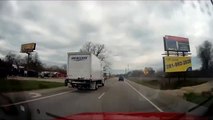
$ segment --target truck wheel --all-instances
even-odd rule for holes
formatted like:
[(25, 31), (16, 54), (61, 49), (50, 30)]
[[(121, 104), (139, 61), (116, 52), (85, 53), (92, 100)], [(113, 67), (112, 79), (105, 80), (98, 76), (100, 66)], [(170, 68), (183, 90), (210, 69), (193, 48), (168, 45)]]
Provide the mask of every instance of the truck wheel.
[(105, 79), (103, 83), (103, 80), (101, 83), (101, 87), (103, 87), (105, 83)]
[(95, 90), (99, 89), (98, 88), (98, 85), (96, 81), (95, 83)]

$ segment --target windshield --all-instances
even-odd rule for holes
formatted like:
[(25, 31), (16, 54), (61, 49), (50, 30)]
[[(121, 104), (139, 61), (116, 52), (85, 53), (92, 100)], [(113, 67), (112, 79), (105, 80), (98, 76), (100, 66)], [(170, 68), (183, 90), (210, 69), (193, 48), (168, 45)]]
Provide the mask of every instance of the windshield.
[[(108, 119), (119, 119), (123, 115), (128, 116), (132, 119), (136, 119), (136, 117), (153, 117), (160, 118), (165, 115), (171, 119), (177, 119), (189, 115), (196, 118), (200, 117), (211, 118), (212, 109), (213, 75), (213, 0), (196, 0), (192, 1), (178, 0), (174, 1), (170, 0), (152, 1), (59, 1), (13, 1), (0, 1), (0, 119), (39, 120), (48, 119), (80, 119), (74, 115), (88, 115), (83, 119), (102, 119), (107, 116), (118, 115)], [(101, 118), (96, 116), (92, 117), (87, 116), (101, 114), (106, 114)]]

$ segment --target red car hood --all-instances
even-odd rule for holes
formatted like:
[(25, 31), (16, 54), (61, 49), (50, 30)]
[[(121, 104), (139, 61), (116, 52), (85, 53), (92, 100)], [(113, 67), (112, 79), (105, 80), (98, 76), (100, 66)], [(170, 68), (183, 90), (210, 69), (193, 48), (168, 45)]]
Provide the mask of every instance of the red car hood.
[(105, 113), (83, 113), (72, 115), (63, 118), (59, 118), (55, 120), (207, 120), (207, 118), (203, 117), (196, 116), (192, 115), (186, 115), (183, 113), (164, 113), (166, 112), (154, 113), (155, 112), (151, 113), (107, 113), (103, 112)]

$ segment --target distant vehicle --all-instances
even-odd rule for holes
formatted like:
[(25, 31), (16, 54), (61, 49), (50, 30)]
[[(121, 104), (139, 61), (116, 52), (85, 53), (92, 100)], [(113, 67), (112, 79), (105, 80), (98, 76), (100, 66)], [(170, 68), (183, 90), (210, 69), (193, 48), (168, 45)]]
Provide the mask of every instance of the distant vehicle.
[(75, 52), (71, 52), (69, 53), (68, 54), (67, 73), (67, 79), (65, 79), (65, 86), (71, 85), (73, 88), (82, 89), (92, 89), (97, 90), (99, 86), (104, 86), (104, 82), (103, 71), (102, 63), (97, 57), (90, 53)]
[(40, 73), (39, 76), (39, 77), (44, 78), (49, 78), (50, 76), (50, 72), (46, 71), (44, 71)]
[(119, 76), (119, 80), (118, 78), (119, 81), (124, 81), (124, 77), (123, 76)]

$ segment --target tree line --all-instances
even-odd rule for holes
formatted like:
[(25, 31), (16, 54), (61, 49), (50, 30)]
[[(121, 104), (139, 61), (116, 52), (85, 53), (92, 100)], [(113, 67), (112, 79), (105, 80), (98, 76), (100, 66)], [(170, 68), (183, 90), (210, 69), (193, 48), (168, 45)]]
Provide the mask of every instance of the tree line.
[(22, 57), (24, 56), (20, 56), (20, 55), (13, 52), (9, 52), (3, 59), (0, 59), (0, 78), (5, 78), (9, 75), (10, 76), (24, 76), (25, 73), (23, 72), (27, 71), (28, 76), (34, 76), (34, 77), (38, 76), (39, 73), (43, 71), (58, 72), (62, 72), (60, 73), (66, 74), (66, 69), (64, 66), (60, 67), (56, 65), (52, 66), (47, 66), (46, 64), (42, 63), (37, 52), (31, 53), (28, 61), (28, 56)]
[[(60, 67), (56, 65), (50, 66), (45, 65), (40, 59), (38, 53), (36, 52), (34, 52), (29, 55), (29, 60), (27, 55), (24, 57), (17, 54), (14, 52), (10, 52), (2, 59), (0, 59), (0, 76), (1, 78), (5, 78), (8, 75), (17, 75), (17, 70), (20, 70), (20, 68), (23, 72), (23, 68), (28, 71), (34, 71), (38, 73), (44, 71), (55, 72), (55, 71), (59, 72), (67, 74), (66, 73), (66, 64)], [(107, 58), (106, 51), (107, 51), (105, 45), (91, 42), (86, 42), (81, 48), (79, 51), (80, 52), (86, 52), (91, 53), (98, 57), (102, 62), (103, 60), (104, 66), (102, 66), (106, 69), (109, 69), (111, 64), (105, 59)]]

